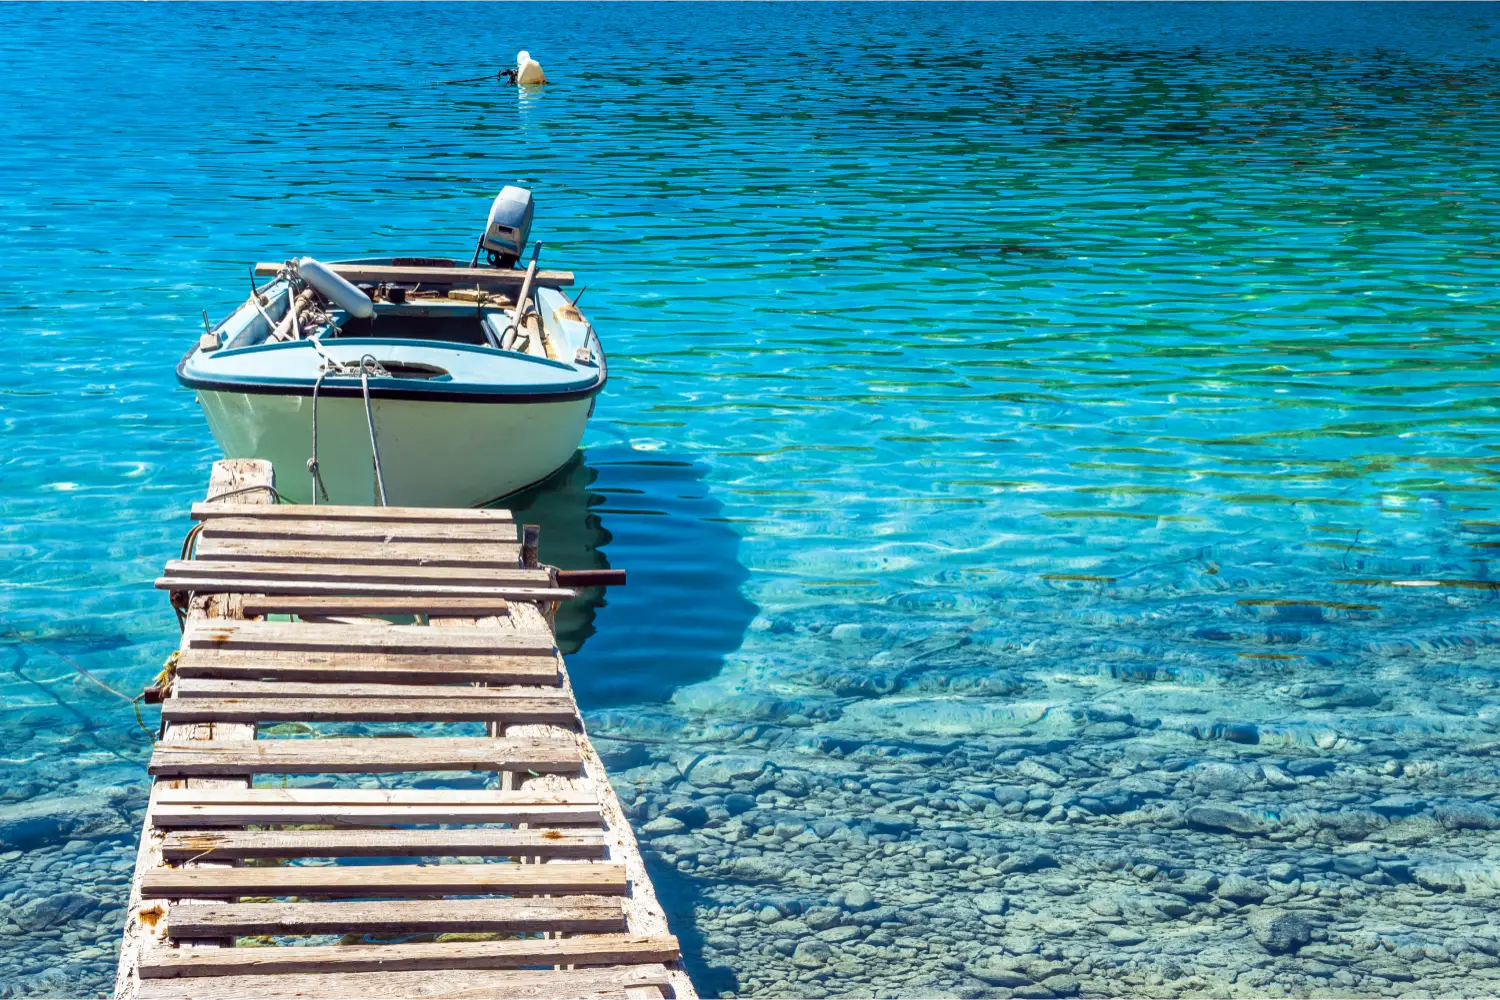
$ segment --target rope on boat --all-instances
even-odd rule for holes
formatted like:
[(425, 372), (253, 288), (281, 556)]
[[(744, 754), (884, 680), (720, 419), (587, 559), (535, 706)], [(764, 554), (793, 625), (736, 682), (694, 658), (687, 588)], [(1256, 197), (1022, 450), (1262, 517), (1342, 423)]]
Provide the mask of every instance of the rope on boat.
[(366, 419), (370, 438), (375, 479), (380, 506), (388, 506), (378, 446), (378, 441), (373, 414), (373, 408), (368, 381), (370, 377), (388, 377), (389, 373), (372, 354), (364, 354), (357, 364), (340, 362), (323, 352), (315, 336), (309, 340), (327, 360), (314, 383), (312, 398), (312, 454), (307, 463), (307, 468), (313, 479), (313, 504), (317, 505), (319, 494), (325, 502), (330, 499), (320, 473), (318, 458), (318, 416), (321, 385), (327, 376), (351, 377), (357, 374), (360, 379)]
[[(313, 479), (312, 504), (317, 506), (320, 493), (325, 502), (329, 499), (328, 494), (320, 475), (318, 459), (318, 415), (319, 391), (323, 382), (329, 371), (328, 367), (324, 366), (314, 384), (312, 395), (312, 452), (307, 464), (307, 468)], [(317, 340), (314, 336), (312, 343), (317, 344)]]
[(365, 409), (371, 444), (373, 465), (380, 503), (382, 507), (388, 506), (383, 480), (368, 382), (369, 373), (374, 372), (378, 377), (385, 373), (378, 361), (373, 355), (365, 354), (360, 359), (360, 375)]

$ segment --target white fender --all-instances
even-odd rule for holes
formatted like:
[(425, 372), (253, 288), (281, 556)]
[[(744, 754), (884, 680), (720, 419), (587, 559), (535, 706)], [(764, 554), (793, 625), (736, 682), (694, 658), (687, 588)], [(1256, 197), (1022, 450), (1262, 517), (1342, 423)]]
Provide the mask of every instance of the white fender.
[(324, 264), (310, 257), (302, 257), (297, 262), (298, 273), (308, 284), (341, 308), (351, 317), (364, 319), (374, 315), (373, 303), (365, 293)]
[(528, 51), (522, 49), (517, 55), (517, 83), (530, 85), (547, 83), (540, 63), (531, 58)]

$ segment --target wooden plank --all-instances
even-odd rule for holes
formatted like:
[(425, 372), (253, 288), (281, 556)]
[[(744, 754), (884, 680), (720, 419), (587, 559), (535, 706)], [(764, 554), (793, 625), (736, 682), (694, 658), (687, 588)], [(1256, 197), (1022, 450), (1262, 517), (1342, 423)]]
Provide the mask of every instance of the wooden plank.
[[(319, 946), (227, 949), (200, 953), (153, 947), (142, 954), (139, 967), (142, 978), (321, 972), (405, 971), (512, 968), (536, 965), (655, 963), (675, 960), (680, 952), (674, 936), (600, 935), (563, 938), (391, 944), (387, 945)], [(530, 866), (540, 869), (555, 866)]]
[[(365, 973), (359, 975), (372, 981), (368, 986), (346, 983), (352, 977), (334, 974), (256, 975), (141, 980), (125, 1000), (289, 1000), (371, 1000), (377, 998), (441, 997), (445, 1000), (551, 1000), (564, 996), (576, 1000), (656, 1000), (666, 995), (660, 987), (625, 987), (603, 983), (584, 988), (559, 978), (542, 983), (530, 977), (518, 984), (509, 972), (491, 972), (493, 985), (478, 987), (470, 985), (479, 972), (433, 972), (399, 973), (402, 984), (425, 978), (442, 986), (430, 992), (419, 992), (408, 986), (394, 993), (383, 990), (397, 974)], [(573, 973), (553, 972), (544, 974), (562, 978)]]
[(401, 615), (469, 615), (484, 616), (505, 615), (509, 610), (509, 601), (502, 597), (465, 597), (409, 596), (394, 597), (348, 596), (314, 597), (295, 595), (248, 594), (242, 601), (243, 613), (248, 616), (283, 614), (304, 616), (355, 615), (390, 616)]
[(601, 832), (530, 828), (526, 829), (390, 830), (343, 829), (304, 831), (186, 831), (167, 834), (163, 844), (163, 856), (170, 861), (264, 858), (362, 857), (519, 857), (602, 858), (605, 844)]
[(538, 790), (514, 791), (491, 788), (356, 788), (307, 786), (285, 787), (197, 787), (175, 787), (158, 784), (152, 791), (152, 803), (250, 804), (275, 805), (311, 804), (318, 805), (469, 805), (526, 807), (587, 806), (597, 810), (598, 803), (594, 796), (579, 790)]
[(212, 698), (225, 697), (248, 698), (351, 698), (498, 699), (502, 702), (519, 696), (533, 697), (545, 692), (574, 704), (561, 690), (514, 685), (481, 687), (470, 684), (447, 685), (360, 683), (305, 683), (297, 682), (177, 677), (171, 692), (177, 698)]
[(184, 579), (209, 578), (216, 579), (239, 578), (248, 582), (261, 579), (350, 584), (383, 584), (526, 588), (550, 588), (550, 572), (544, 569), (525, 569), (517, 567), (502, 569), (396, 565), (389, 566), (334, 562), (319, 563), (261, 560), (234, 561), (197, 559), (168, 561), (164, 570), (165, 576)]
[(525, 654), (451, 654), (239, 649), (188, 649), (180, 655), (176, 671), (178, 678), (204, 677), (225, 678), (282, 678), (288, 680), (339, 682), (352, 681), (392, 681), (555, 685), (559, 676), (556, 656), (542, 651)]
[(423, 654), (436, 659), (449, 654), (499, 654), (550, 653), (554, 648), (551, 634), (521, 632), (509, 629), (446, 629), (420, 625), (364, 625), (269, 622), (227, 621), (194, 625), (184, 636), (188, 649), (240, 649), (398, 653)]
[(267, 595), (405, 597), (412, 599), (413, 604), (431, 598), (469, 597), (521, 602), (547, 603), (569, 601), (577, 597), (576, 590), (561, 588), (534, 588), (493, 585), (405, 585), (398, 583), (352, 583), (324, 580), (307, 580), (291, 577), (273, 577), (246, 575), (227, 577), (173, 576), (158, 577), (153, 583), (156, 589), (179, 593), (194, 593), (202, 595), (258, 593)]
[(570, 724), (578, 714), (570, 696), (559, 694), (477, 698), (211, 698), (167, 698), (162, 705), (162, 718), (169, 721), (252, 722), (305, 721), (434, 722), (463, 722), (484, 721)]
[(516, 526), (511, 522), (400, 522), (355, 520), (273, 519), (246, 517), (216, 517), (202, 521), (201, 538), (248, 538), (391, 542), (427, 542), (514, 543), (518, 541)]
[(380, 972), (333, 974), (240, 975), (203, 978), (149, 979), (139, 983), (138, 1000), (380, 1000), (555, 1000), (624, 1000), (642, 987), (656, 987), (670, 982), (670, 973), (660, 964), (622, 967), (596, 967), (559, 971), (548, 970)]
[(483, 788), (408, 788), (386, 789), (301, 787), (287, 788), (170, 788), (157, 785), (151, 797), (150, 814), (154, 825), (162, 829), (230, 826), (327, 824), (336, 826), (464, 824), (487, 823), (586, 826), (597, 826), (601, 821), (599, 804), (589, 795), (573, 792), (520, 792)]
[[(326, 265), (351, 282), (378, 283), (411, 283), (429, 285), (456, 285), (466, 287), (520, 287), (526, 276), (526, 271), (494, 268), (434, 267), (416, 267), (347, 263), (330, 263)], [(571, 271), (536, 271), (533, 284), (538, 287), (557, 288), (571, 286), (576, 278)], [(255, 274), (262, 276), (275, 276), (284, 265), (267, 262), (255, 263)]]
[(348, 565), (414, 565), (503, 569), (520, 567), (520, 545), (515, 543), (483, 543), (436, 541), (404, 542), (252, 538), (207, 536), (199, 538), (194, 557), (201, 561), (336, 563)]
[(206, 521), (221, 518), (244, 518), (281, 522), (301, 520), (321, 520), (450, 524), (498, 524), (513, 523), (511, 512), (503, 509), (481, 508), (382, 507), (343, 505), (302, 505), (290, 504), (268, 505), (240, 502), (201, 502), (192, 504), (190, 512), (192, 519)]
[(160, 868), (144, 874), (142, 895), (153, 898), (201, 895), (209, 892), (221, 895), (398, 897), (410, 895), (531, 894), (583, 893), (620, 896), (628, 889), (623, 866), (617, 864), (571, 861), (559, 861), (543, 865), (507, 863), (431, 865), (317, 865), (215, 869), (193, 868)]
[(589, 826), (602, 822), (598, 805), (537, 805), (533, 806), (498, 804), (451, 805), (433, 804), (350, 805), (305, 803), (301, 804), (200, 804), (167, 802), (155, 807), (152, 813), (153, 824), (161, 830), (223, 827), (329, 825), (341, 828), (470, 824), (539, 824)]
[(626, 929), (620, 899), (600, 896), (568, 896), (555, 898), (467, 899), (459, 906), (448, 900), (407, 900), (394, 907), (388, 902), (253, 903), (173, 908), (168, 916), (168, 934), (173, 937), (228, 937), (266, 935), (366, 934), (374, 933), (517, 932), (547, 931), (581, 933), (619, 932)]
[(383, 773), (436, 770), (515, 770), (554, 773), (577, 771), (580, 759), (577, 743), (566, 739), (529, 737), (518, 739), (481, 737), (477, 738), (384, 738), (292, 739), (240, 741), (160, 742), (155, 745), (147, 772), (153, 775), (204, 776), (250, 773), (293, 774), (352, 773)]

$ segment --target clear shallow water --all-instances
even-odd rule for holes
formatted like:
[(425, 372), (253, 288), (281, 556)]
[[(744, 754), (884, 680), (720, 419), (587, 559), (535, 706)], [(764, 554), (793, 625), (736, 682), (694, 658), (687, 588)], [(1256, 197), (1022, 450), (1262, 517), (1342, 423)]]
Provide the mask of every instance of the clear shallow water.
[[(192, 399), (171, 378), (203, 307), (216, 317), (243, 299), (246, 262), (288, 255), (463, 250), (498, 185), (535, 188), (546, 261), (578, 271), (615, 375), (576, 467), (525, 504), (559, 564), (626, 566), (633, 583), (567, 623), (572, 670), (704, 993), (1026, 995), (1085, 993), (1493, 994), (1497, 866), (1495, 480), (1497, 17), (1482, 6), (525, 7), (57, 7), (0, 7), (0, 246), (7, 268), (0, 538), (8, 676), (0, 685), (5, 754), (0, 983), (19, 996), (107, 990), (141, 806), (147, 743), (129, 708), (76, 676), (74, 664), (133, 694), (176, 643), (171, 612), (147, 583), (176, 547), (215, 453)], [(486, 73), (523, 46), (555, 80), (543, 93), (441, 81)]]

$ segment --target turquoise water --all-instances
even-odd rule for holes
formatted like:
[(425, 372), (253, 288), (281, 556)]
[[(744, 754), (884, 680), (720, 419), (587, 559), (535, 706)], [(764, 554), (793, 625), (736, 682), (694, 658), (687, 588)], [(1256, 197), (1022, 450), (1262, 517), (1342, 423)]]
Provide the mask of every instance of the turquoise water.
[[(465, 249), (499, 185), (534, 188), (546, 262), (578, 271), (613, 374), (575, 466), (517, 506), (544, 525), (543, 556), (564, 565), (625, 566), (632, 584), (564, 617), (572, 672), (704, 995), (1494, 995), (1500, 858), (1497, 410), (1497, 18), (1491, 5), (1203, 6), (0, 6), (0, 250), (4, 356), (0, 720), (0, 989), (24, 997), (108, 991), (141, 809), (148, 742), (130, 707), (78, 673), (134, 695), (175, 645), (175, 620), (149, 581), (176, 549), (216, 453), (191, 396), (175, 387), (171, 368), (200, 324), (243, 301), (250, 260)], [(536, 94), (476, 81), (526, 47), (554, 81)]]

